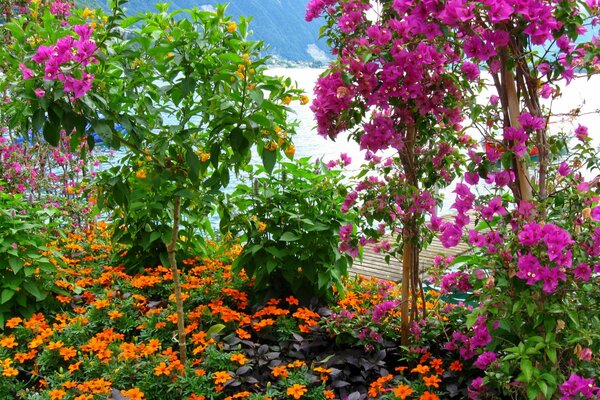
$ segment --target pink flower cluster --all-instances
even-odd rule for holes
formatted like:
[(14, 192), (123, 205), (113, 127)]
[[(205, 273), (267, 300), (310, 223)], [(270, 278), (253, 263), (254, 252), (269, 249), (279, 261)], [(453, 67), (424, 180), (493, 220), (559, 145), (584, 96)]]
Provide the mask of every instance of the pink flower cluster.
[(50, 12), (54, 15), (58, 17), (68, 17), (72, 8), (72, 4), (67, 1), (57, 0), (55, 0), (50, 6)]
[(559, 388), (562, 395), (559, 400), (571, 400), (581, 398), (594, 399), (594, 398), (598, 399), (600, 396), (600, 388), (595, 383), (593, 378), (585, 378), (574, 373), (570, 375), (568, 380), (561, 384)]
[[(97, 48), (95, 43), (91, 38), (93, 31), (89, 24), (72, 27), (79, 38), (77, 39), (70, 35), (60, 38), (53, 46), (39, 46), (36, 53), (31, 59), (44, 67), (44, 80), (51, 81), (60, 81), (63, 85), (63, 90), (68, 93), (72, 93), (74, 99), (81, 97), (91, 89), (94, 75), (87, 72), (86, 67), (91, 63), (97, 63), (95, 56)], [(32, 70), (21, 64), (21, 70), (23, 74), (23, 79), (29, 79), (35, 77)], [(41, 97), (45, 95), (42, 89), (38, 88), (37, 95)]]

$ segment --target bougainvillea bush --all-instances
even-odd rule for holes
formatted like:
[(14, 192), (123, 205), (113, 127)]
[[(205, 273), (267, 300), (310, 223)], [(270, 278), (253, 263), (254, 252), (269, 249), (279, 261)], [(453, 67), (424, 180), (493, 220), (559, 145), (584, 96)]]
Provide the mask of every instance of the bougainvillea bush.
[[(598, 70), (598, 2), (482, 1), (414, 2), (410, 1), (314, 0), (309, 3), (306, 20), (325, 17), (323, 32), (332, 46), (335, 59), (316, 85), (313, 107), (320, 135), (333, 137), (348, 130), (366, 151), (369, 164), (363, 172), (375, 175), (359, 183), (343, 207), (361, 212), (365, 226), (381, 223), (378, 234), (390, 233), (398, 239), (380, 243), (379, 248), (403, 259), (405, 280), (417, 294), (420, 290), (417, 277), (405, 268), (414, 257), (411, 241), (422, 249), (422, 238), (434, 232), (449, 249), (464, 240), (473, 246), (471, 255), (438, 262), (438, 269), (448, 264), (452, 270), (438, 282), (444, 291), (470, 291), (472, 308), (458, 330), (436, 339), (486, 373), (472, 383), (469, 398), (593, 398), (597, 396), (598, 352), (597, 290), (600, 258), (596, 248), (598, 229), (598, 151), (592, 146), (593, 128), (580, 125), (560, 130), (549, 128), (558, 119), (551, 106), (574, 78), (591, 78)], [(435, 201), (427, 188), (438, 174), (463, 177), (453, 190), (454, 220), (445, 221), (434, 213)], [(417, 237), (414, 224), (420, 210), (431, 215), (426, 231)], [(466, 157), (464, 164), (448, 162), (457, 147)], [(484, 99), (469, 97), (485, 88), (489, 94)], [(475, 103), (456, 109), (458, 101), (470, 98)], [(484, 142), (483, 150), (468, 138), (471, 134)], [(433, 139), (435, 146), (421, 146), (421, 139)], [(420, 157), (433, 149), (435, 158)], [(462, 125), (468, 124), (477, 129), (465, 132)], [(411, 314), (413, 324), (420, 324), (416, 313)], [(392, 156), (379, 151), (392, 148)], [(363, 233), (376, 237), (371, 228)], [(415, 171), (423, 175), (415, 181)], [(591, 315), (582, 321), (580, 314)], [(406, 184), (400, 190), (398, 180)]]

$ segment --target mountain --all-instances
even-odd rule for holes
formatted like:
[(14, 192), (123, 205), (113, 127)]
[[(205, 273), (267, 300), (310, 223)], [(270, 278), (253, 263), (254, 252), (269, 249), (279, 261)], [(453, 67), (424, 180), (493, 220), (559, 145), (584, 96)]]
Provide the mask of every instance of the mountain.
[[(237, 20), (240, 16), (253, 17), (250, 26), (252, 33), (251, 39), (264, 41), (269, 47), (268, 53), (281, 60), (314, 64), (324, 64), (331, 58), (329, 50), (324, 41), (318, 39), (320, 24), (318, 20), (307, 23), (304, 19), (305, 10), (308, 0), (229, 0), (227, 13)], [(212, 8), (215, 4), (228, 3), (223, 0), (174, 0), (170, 2), (172, 10), (196, 7), (201, 8)], [(132, 15), (154, 9), (154, 5), (165, 1), (149, 0), (130, 0), (124, 6), (127, 14)], [(82, 5), (86, 4), (107, 7), (107, 0), (83, 0), (78, 2)]]

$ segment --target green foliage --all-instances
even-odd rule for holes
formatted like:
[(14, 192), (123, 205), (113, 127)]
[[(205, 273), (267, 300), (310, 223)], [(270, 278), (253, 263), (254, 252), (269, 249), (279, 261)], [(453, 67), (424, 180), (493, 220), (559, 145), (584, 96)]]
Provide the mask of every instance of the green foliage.
[[(165, 262), (166, 251), (165, 244), (171, 241), (174, 198), (182, 198), (182, 226), (189, 243), (196, 242), (200, 231), (210, 231), (209, 216), (222, 188), (229, 184), (231, 174), (236, 173), (250, 161), (253, 146), (263, 156), (265, 165), (272, 165), (278, 156), (278, 151), (292, 146), (287, 134), (293, 133), (293, 125), (287, 122), (288, 110), (283, 103), (301, 92), (291, 87), (290, 81), (266, 75), (265, 58), (260, 57), (262, 43), (245, 40), (249, 22), (243, 18), (237, 23), (224, 15), (225, 7), (219, 6), (215, 13), (196, 9), (169, 13), (166, 6), (160, 6), (156, 12), (116, 20), (118, 25), (129, 30), (126, 38), (117, 38), (114, 31), (107, 32), (106, 53), (112, 55), (102, 62), (105, 88), (119, 87), (119, 91), (98, 89), (105, 103), (95, 102), (96, 110), (102, 112), (102, 117), (91, 121), (94, 128), (113, 146), (127, 146), (126, 155), (120, 164), (103, 173), (100, 184), (103, 190), (99, 200), (100, 207), (112, 210), (115, 223), (114, 241), (130, 246), (125, 261), (126, 265), (133, 269)], [(113, 129), (116, 123), (121, 124), (127, 133)]]
[(343, 287), (340, 279), (347, 274), (352, 258), (338, 250), (338, 232), (341, 226), (349, 222), (351, 216), (340, 213), (339, 206), (347, 191), (340, 171), (330, 170), (321, 163), (313, 164), (307, 157), (295, 162), (284, 162), (270, 175), (265, 174), (264, 168), (258, 167), (253, 171), (255, 180), (251, 186), (243, 184), (239, 185), (225, 206), (221, 208), (222, 227), (227, 230), (244, 231), (246, 244), (240, 256), (234, 263), (234, 270), (245, 270), (249, 277), (253, 277), (257, 296), (264, 296), (293, 294), (305, 302), (314, 297), (330, 302), (333, 294), (332, 285), (342, 292)]
[(57, 270), (48, 257), (49, 251), (45, 246), (49, 238), (49, 234), (52, 230), (51, 218), (55, 210), (50, 209), (39, 209), (32, 206), (19, 195), (0, 193), (0, 328), (4, 326), (5, 321), (9, 318), (16, 315), (29, 316), (41, 307), (41, 302), (47, 299), (49, 293), (53, 287), (53, 275)]

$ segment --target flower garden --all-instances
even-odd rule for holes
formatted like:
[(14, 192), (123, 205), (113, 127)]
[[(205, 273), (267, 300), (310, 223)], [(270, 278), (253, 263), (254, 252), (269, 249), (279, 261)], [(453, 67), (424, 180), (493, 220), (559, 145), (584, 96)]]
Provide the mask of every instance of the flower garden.
[[(592, 399), (600, 397), (600, 188), (597, 127), (582, 125), (579, 118), (599, 111), (578, 108), (565, 114), (551, 108), (574, 79), (593, 79), (600, 68), (599, 7), (598, 1), (422, 1), (310, 0), (305, 19), (323, 25), (322, 34), (331, 47), (333, 60), (317, 81), (312, 101), (288, 79), (268, 75), (263, 43), (250, 40), (249, 18), (231, 19), (223, 7), (170, 11), (166, 4), (142, 15), (126, 15), (126, 2), (113, 0), (107, 10), (83, 8), (65, 0), (0, 1), (0, 91), (0, 331), (0, 399), (84, 400), (201, 399)], [(348, 155), (327, 162), (295, 157), (292, 103), (311, 104), (318, 134), (335, 140), (342, 132), (360, 144), (366, 160), (350, 173)], [(354, 259), (374, 250), (402, 264), (402, 283), (348, 275)], [(468, 242), (470, 251), (456, 257), (437, 256), (424, 281), (419, 256), (435, 236), (447, 249)], [(452, 194), (451, 219), (436, 214), (444, 192)]]

